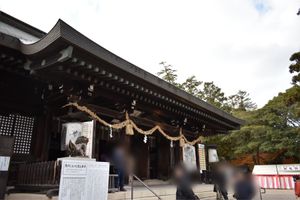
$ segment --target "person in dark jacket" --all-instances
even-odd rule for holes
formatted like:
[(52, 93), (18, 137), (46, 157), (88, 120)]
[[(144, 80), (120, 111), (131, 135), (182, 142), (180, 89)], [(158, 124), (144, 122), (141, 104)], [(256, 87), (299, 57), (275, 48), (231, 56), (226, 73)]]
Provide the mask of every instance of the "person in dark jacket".
[(188, 174), (186, 169), (185, 169), (184, 165), (180, 164), (181, 165), (176, 166), (174, 172), (175, 179), (177, 187), (176, 196), (176, 200), (199, 200), (199, 199), (194, 193), (192, 189), (192, 185)]
[(236, 176), (236, 180), (234, 188), (235, 192), (234, 197), (238, 200), (250, 200), (254, 198), (256, 191), (255, 193), (255, 188), (253, 180), (251, 174), (248, 172), (240, 172), (242, 171), (238, 172)]
[(228, 200), (227, 184), (226, 173), (226, 164), (222, 163), (218, 163), (214, 168), (213, 173), (214, 191), (214, 192), (218, 193), (223, 196), (224, 200)]
[(112, 161), (114, 165), (115, 170), (118, 175), (117, 179), (115, 183), (115, 187), (119, 189), (119, 191), (126, 191), (126, 189), (124, 187), (124, 180), (126, 169), (126, 160), (125, 147), (120, 142), (115, 148), (113, 152), (112, 159)]

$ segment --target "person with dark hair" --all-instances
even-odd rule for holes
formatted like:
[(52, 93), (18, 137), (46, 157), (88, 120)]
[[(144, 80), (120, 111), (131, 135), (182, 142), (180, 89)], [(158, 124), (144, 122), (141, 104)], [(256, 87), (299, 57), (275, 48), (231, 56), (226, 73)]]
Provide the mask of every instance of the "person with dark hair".
[(119, 144), (117, 144), (113, 151), (112, 160), (114, 167), (115, 170), (118, 176), (116, 181), (115, 183), (115, 187), (119, 189), (121, 191), (126, 191), (126, 189), (124, 187), (124, 181), (126, 170), (126, 158), (124, 144), (123, 146), (120, 142)]
[(222, 163), (218, 163), (214, 168), (213, 173), (214, 191), (215, 193), (216, 191), (217, 195), (222, 195), (224, 199), (224, 200), (228, 200), (227, 182), (226, 171), (226, 164)]
[(235, 193), (234, 192), (234, 197), (238, 200), (250, 200), (254, 198), (256, 191), (255, 193), (255, 188), (251, 173), (249, 172), (242, 171), (238, 171), (236, 174), (236, 179), (234, 187)]
[(186, 169), (184, 165), (182, 164), (180, 164), (176, 166), (174, 170), (174, 174), (177, 187), (176, 196), (176, 200), (199, 200), (199, 199), (194, 193), (192, 189), (192, 186), (190, 178)]

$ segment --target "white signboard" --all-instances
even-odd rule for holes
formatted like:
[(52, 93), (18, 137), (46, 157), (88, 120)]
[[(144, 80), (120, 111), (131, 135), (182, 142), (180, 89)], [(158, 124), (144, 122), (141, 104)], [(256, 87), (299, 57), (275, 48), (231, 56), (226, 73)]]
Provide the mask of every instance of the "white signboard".
[(255, 165), (253, 171), (251, 172), (255, 175), (300, 175), (300, 164), (280, 164), (278, 165)]
[(208, 158), (210, 163), (219, 162), (218, 153), (217, 155), (217, 150), (215, 149), (208, 149)]
[(195, 147), (189, 144), (185, 144), (183, 147), (183, 161), (188, 170), (195, 170), (197, 169), (196, 158)]
[(68, 148), (66, 148), (70, 141), (75, 144), (76, 141), (78, 137), (83, 136), (87, 137), (89, 140), (88, 145), (87, 143), (86, 155), (91, 158), (92, 154), (93, 134), (93, 121), (90, 121), (86, 122), (76, 122), (66, 123), (62, 124), (62, 141), (61, 148), (62, 150), (66, 150)]
[(9, 156), (0, 156), (0, 171), (8, 171), (9, 168), (10, 158)]
[(87, 122), (83, 122), (82, 125), (82, 135), (80, 136), (84, 136), (88, 138), (89, 140), (88, 145), (87, 143), (86, 155), (89, 156), (90, 159), (92, 155), (93, 138), (93, 133), (94, 123), (93, 121), (89, 121)]
[(281, 165), (277, 165), (278, 173), (278, 174), (282, 175), (295, 174), (300, 174), (300, 164), (285, 164)]
[(62, 167), (60, 180), (59, 193), (59, 200), (107, 200), (108, 191), (109, 169), (109, 163), (105, 162), (97, 162), (92, 160), (90, 161), (82, 160), (84, 161), (78, 160), (62, 160)]

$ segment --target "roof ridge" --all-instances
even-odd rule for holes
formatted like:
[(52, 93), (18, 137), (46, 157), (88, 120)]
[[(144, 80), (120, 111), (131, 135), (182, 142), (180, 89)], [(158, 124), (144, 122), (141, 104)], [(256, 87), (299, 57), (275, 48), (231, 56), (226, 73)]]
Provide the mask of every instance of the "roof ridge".
[(17, 28), (18, 28), (23, 31), (39, 38), (43, 38), (42, 37), (47, 34), (43, 31), (33, 26), (18, 19), (0, 10), (0, 21), (2, 21)]

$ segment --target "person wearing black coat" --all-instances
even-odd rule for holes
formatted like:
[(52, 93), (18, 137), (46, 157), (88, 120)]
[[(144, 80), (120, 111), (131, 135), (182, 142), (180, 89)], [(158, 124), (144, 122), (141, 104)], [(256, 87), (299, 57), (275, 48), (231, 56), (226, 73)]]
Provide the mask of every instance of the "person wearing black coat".
[(235, 192), (234, 197), (238, 200), (250, 200), (254, 198), (256, 191), (255, 193), (255, 188), (251, 175), (248, 173), (246, 174), (242, 172), (239, 172), (237, 175), (237, 180), (234, 187)]
[(214, 189), (212, 190), (217, 193), (219, 192), (222, 196), (223, 196), (224, 200), (228, 200), (227, 182), (226, 178), (225, 167), (226, 167), (225, 164), (221, 163), (219, 163), (214, 167), (213, 174)]
[(175, 179), (177, 187), (176, 196), (176, 200), (199, 200), (199, 199), (194, 193), (192, 189), (192, 185), (190, 179), (186, 170), (184, 166), (182, 165), (178, 165), (175, 169), (174, 171)]

